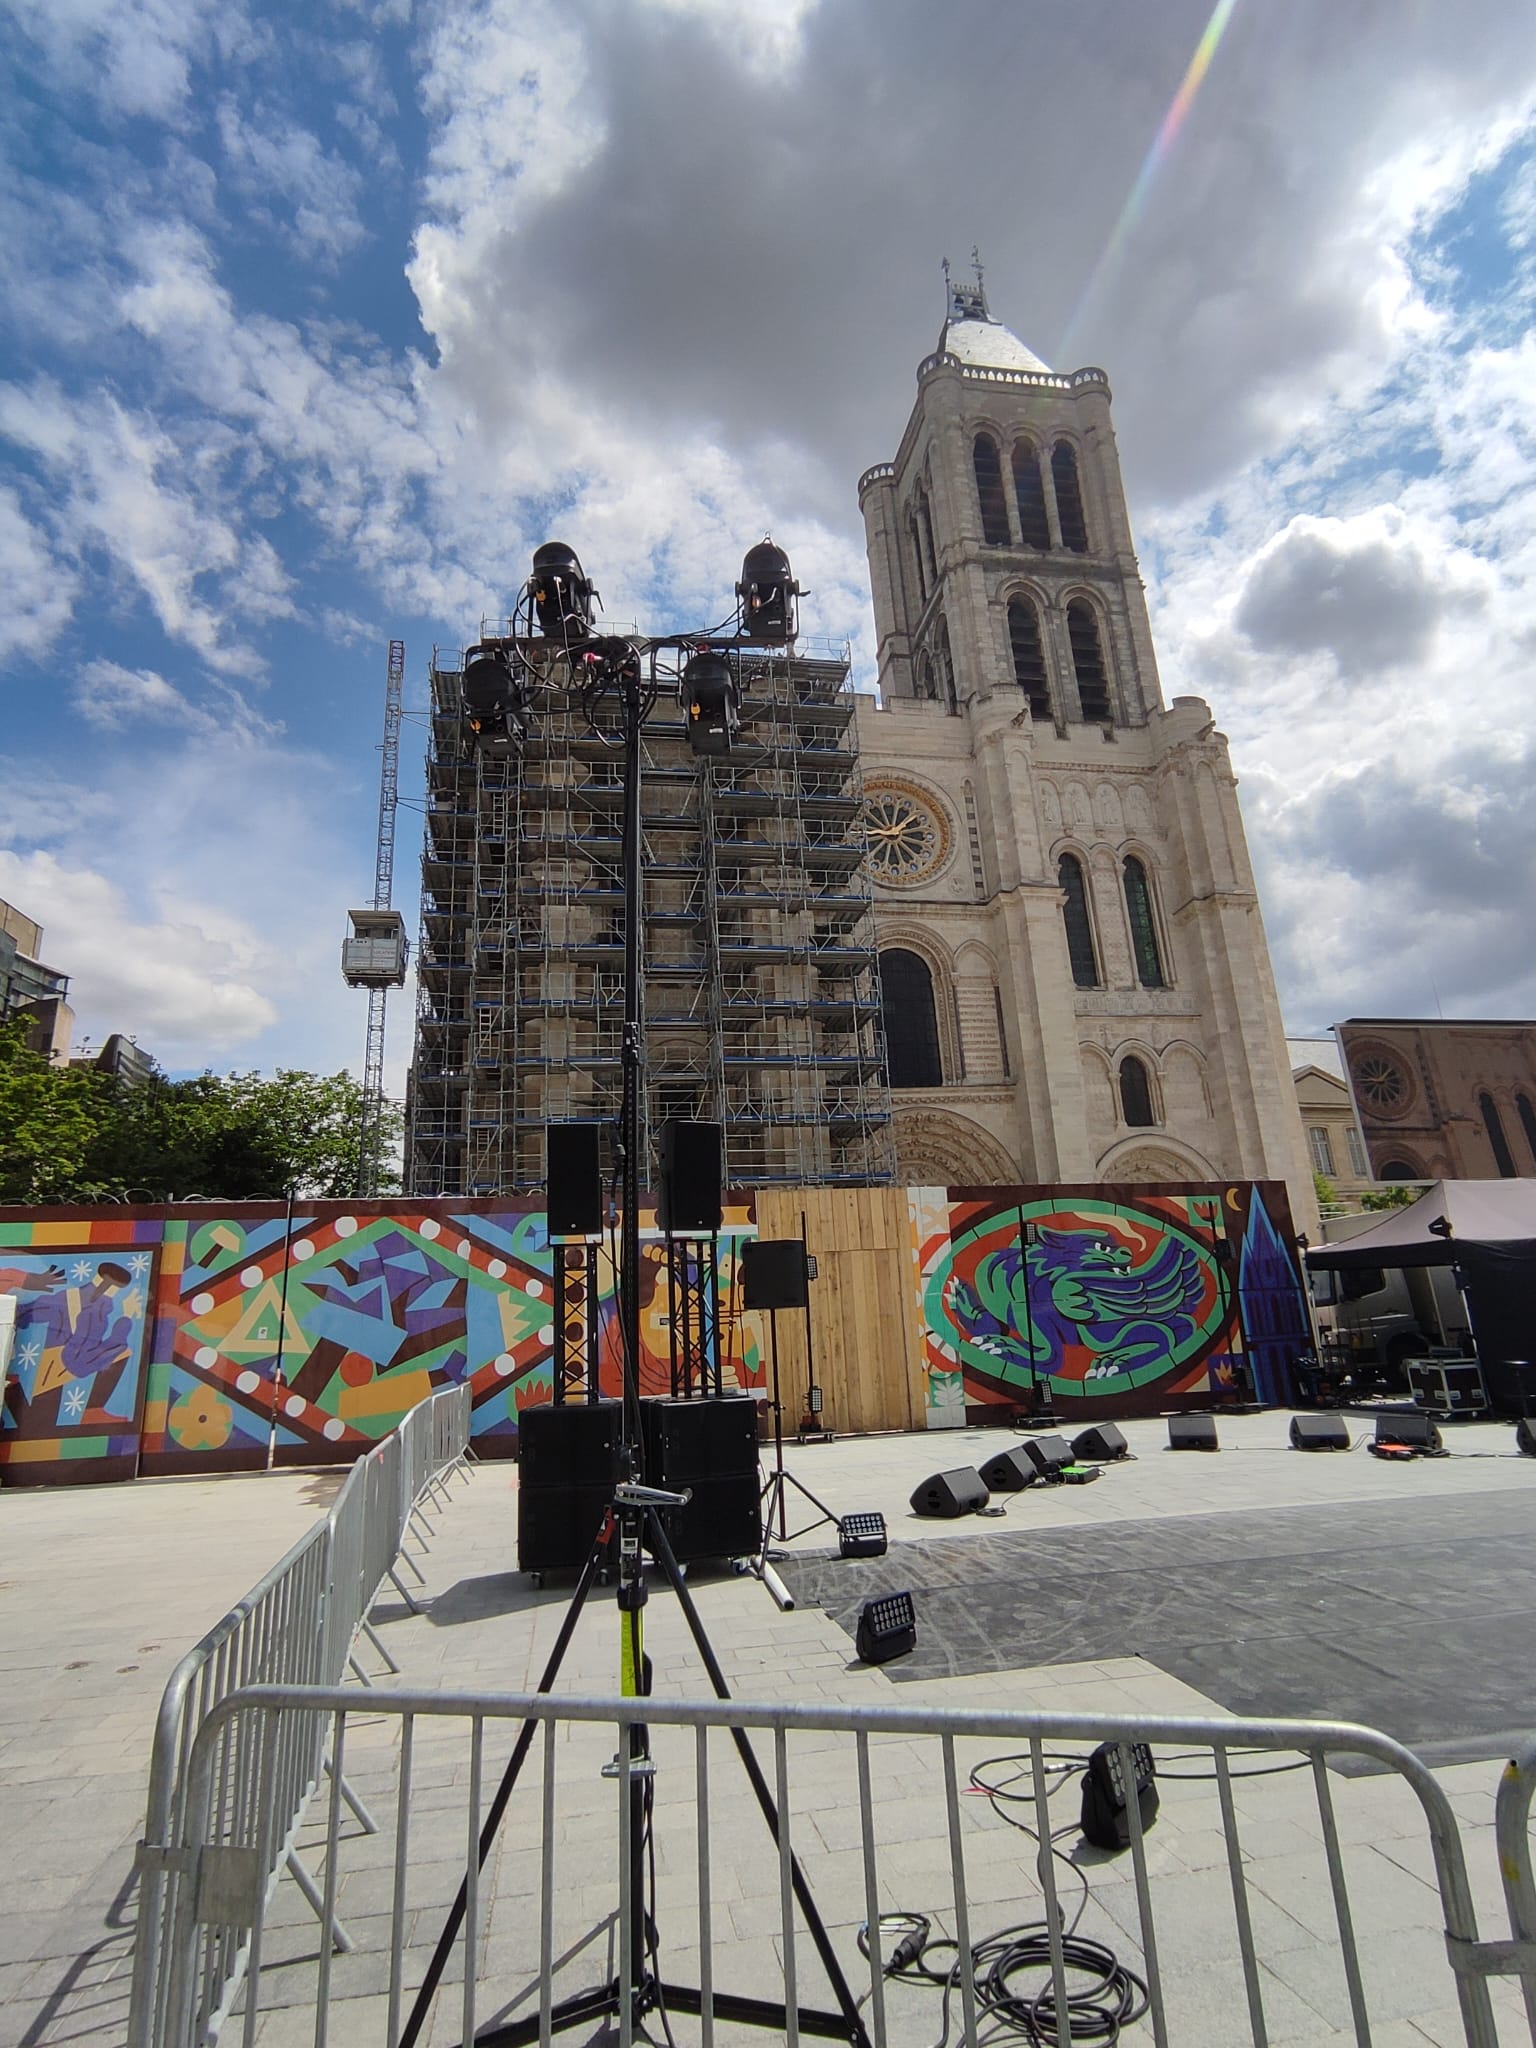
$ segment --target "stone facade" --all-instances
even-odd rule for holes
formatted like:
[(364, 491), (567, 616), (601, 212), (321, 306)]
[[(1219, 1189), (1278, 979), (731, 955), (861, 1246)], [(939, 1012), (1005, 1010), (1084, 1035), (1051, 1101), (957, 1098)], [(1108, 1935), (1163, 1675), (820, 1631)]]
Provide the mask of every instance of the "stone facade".
[(1337, 1027), (1338, 1039), (1350, 1076), (1373, 1171), (1383, 1180), (1481, 1179), (1536, 1176), (1536, 1025), (1528, 1021), (1446, 1022), (1442, 1020), (1353, 1019)]
[[(1120, 477), (1104, 373), (1055, 376), (990, 316), (979, 288), (954, 291), (939, 350), (918, 369), (918, 397), (896, 457), (860, 480), (874, 594), (882, 704), (865, 699), (859, 715), (901, 1175), (908, 1183), (1059, 1182), (1283, 1178), (1301, 1228), (1316, 1221), (1311, 1176), (1226, 743), (1203, 700), (1179, 696), (1165, 709)], [(913, 1023), (932, 985), (932, 1024)]]

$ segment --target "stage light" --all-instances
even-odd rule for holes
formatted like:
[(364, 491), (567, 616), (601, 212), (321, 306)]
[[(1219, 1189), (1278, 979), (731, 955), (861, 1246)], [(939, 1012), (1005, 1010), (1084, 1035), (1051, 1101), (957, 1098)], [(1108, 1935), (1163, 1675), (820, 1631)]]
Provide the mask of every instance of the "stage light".
[(783, 644), (796, 636), (797, 626), (794, 600), (801, 588), (793, 579), (787, 554), (767, 537), (746, 553), (736, 593), (741, 602), (742, 629), (749, 638), (771, 644)]
[(574, 551), (564, 543), (554, 541), (543, 543), (534, 551), (529, 589), (540, 633), (569, 645), (585, 640), (591, 634), (595, 592)]
[(739, 724), (739, 693), (729, 659), (717, 652), (702, 649), (688, 660), (681, 678), (680, 693), (689, 741), (695, 752), (704, 755), (723, 755), (729, 753)]
[(491, 739), (506, 738), (519, 745), (526, 735), (527, 715), (521, 683), (504, 651), (493, 645), (481, 645), (469, 650), (465, 657), (461, 686), (467, 720), (475, 734)]

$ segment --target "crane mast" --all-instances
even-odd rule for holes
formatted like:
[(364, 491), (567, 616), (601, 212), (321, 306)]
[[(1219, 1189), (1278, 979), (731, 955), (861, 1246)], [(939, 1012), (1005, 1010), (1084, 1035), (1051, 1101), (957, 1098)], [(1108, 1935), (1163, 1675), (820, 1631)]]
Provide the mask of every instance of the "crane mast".
[(403, 920), (391, 906), (398, 781), (399, 737), (403, 708), (404, 642), (392, 639), (389, 645), (382, 744), (373, 908), (349, 912), (351, 931), (342, 948), (343, 977), (350, 986), (367, 988), (368, 1006), (358, 1164), (357, 1196), (367, 1199), (377, 1195), (378, 1165), (375, 1140), (382, 1116), (387, 999), (389, 988), (403, 986), (408, 956)]

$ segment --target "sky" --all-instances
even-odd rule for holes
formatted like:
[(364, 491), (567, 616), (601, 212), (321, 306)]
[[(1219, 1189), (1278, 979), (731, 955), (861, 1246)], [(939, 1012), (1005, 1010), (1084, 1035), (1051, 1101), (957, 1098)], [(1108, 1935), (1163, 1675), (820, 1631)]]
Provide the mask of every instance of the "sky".
[[(875, 682), (857, 476), (894, 452), (944, 312), (940, 262), (982, 250), (992, 311), (1056, 369), (1105, 368), (1166, 694), (1207, 697), (1230, 740), (1287, 1027), (1305, 1035), (1352, 1015), (1536, 1017), (1536, 808), (1531, 681), (1536, 670), (1536, 9), (1521, 0), (1221, 0), (1066, 0), (306, 0), (0, 0), (0, 589), (0, 894), (45, 926), (44, 959), (70, 975), (80, 1038), (129, 1031), (171, 1071), (361, 1066), (365, 1002), (338, 978), (346, 908), (370, 902), (387, 642), (408, 647), (395, 899), (414, 924), (426, 672), (434, 643), (459, 648), (509, 606), (539, 539), (572, 541), (617, 620), (673, 630), (723, 617), (745, 548), (771, 528), (808, 588), (804, 630), (852, 641), (860, 681)], [(409, 1053), (408, 1001), (394, 1002), (388, 1068), (397, 1088)]]

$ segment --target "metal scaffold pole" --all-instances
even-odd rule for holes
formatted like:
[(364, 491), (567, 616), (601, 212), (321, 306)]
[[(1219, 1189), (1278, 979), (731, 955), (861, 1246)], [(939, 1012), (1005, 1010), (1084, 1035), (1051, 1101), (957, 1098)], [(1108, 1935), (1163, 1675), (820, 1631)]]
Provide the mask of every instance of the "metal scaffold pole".
[(400, 730), (402, 716), (405, 649), (403, 641), (389, 641), (372, 912), (350, 912), (352, 932), (343, 948), (343, 975), (349, 985), (367, 988), (368, 1006), (356, 1192), (361, 1199), (373, 1198), (378, 1192), (377, 1136), (383, 1112), (383, 1080), (388, 990), (404, 983), (407, 953), (403, 923), (391, 907)]

